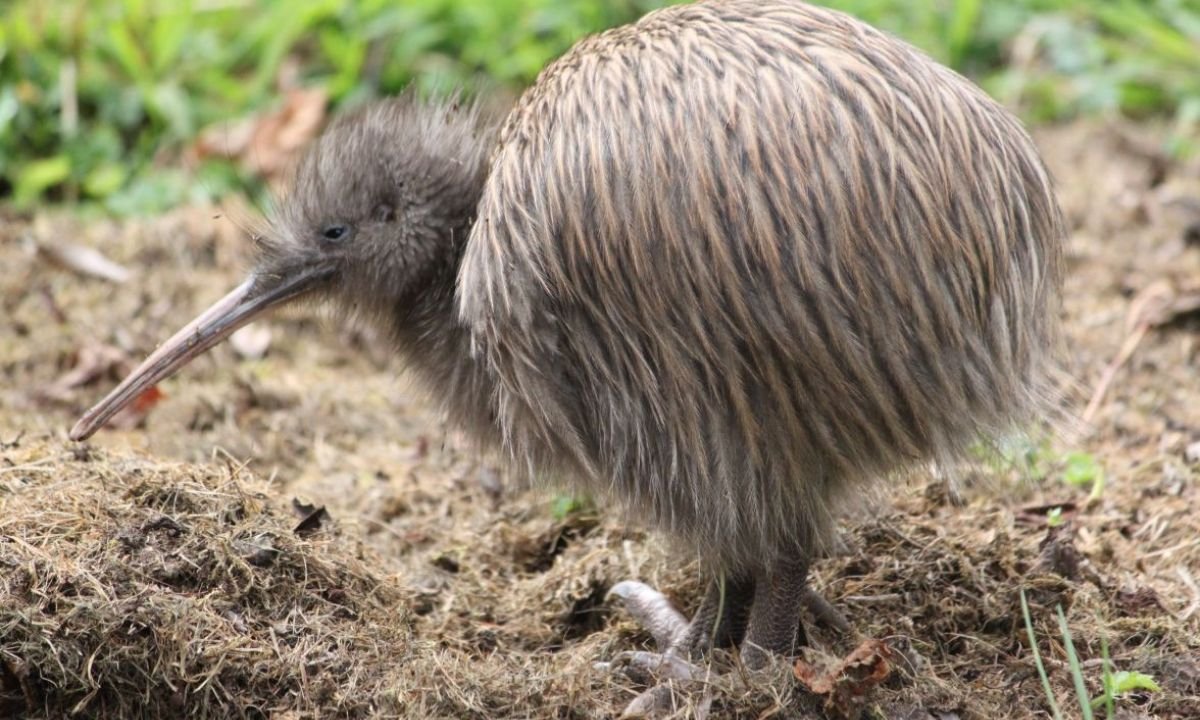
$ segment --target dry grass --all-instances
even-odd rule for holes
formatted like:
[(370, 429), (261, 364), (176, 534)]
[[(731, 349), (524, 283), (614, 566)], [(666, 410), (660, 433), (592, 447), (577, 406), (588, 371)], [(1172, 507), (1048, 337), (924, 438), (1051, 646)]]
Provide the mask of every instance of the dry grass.
[(408, 649), (411, 623), (398, 585), (371, 568), (381, 565), (353, 539), (320, 529), (306, 540), (294, 530), (298, 522), (260, 480), (226, 468), (161, 463), (97, 453), (73, 453), (36, 443), (5, 452), (0, 472), (0, 568), (4, 568), (0, 616), (0, 713), (121, 717), (143, 716), (268, 717), (287, 710), (325, 716), (360, 716), (396, 705), (383, 675)]

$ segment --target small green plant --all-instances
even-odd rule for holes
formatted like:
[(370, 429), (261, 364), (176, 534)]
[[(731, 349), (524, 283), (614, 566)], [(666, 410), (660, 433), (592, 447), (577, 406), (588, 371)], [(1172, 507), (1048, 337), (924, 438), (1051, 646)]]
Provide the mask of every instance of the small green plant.
[[(1106, 640), (1101, 639), (1103, 661), (1102, 680), (1103, 693), (1095, 698), (1089, 697), (1080, 661), (1061, 605), (1056, 605), (1057, 621), (1067, 655), (1069, 670), (1083, 720), (1094, 720), (1094, 709), (1103, 706), (1106, 720), (1112, 720), (1115, 716), (1115, 701), (1126, 693), (1138, 690), (1157, 692), (1160, 688), (1151, 676), (1139, 672), (1113, 671)], [(1024, 623), (1035, 665), (1054, 720), (1064, 720), (1040, 653), (1024, 588), (1019, 592)]]
[[(1105, 673), (1103, 681), (1104, 694), (1092, 700), (1092, 706), (1096, 707), (1102, 704), (1107, 708), (1111, 708), (1114, 701), (1127, 693), (1141, 690), (1151, 692), (1158, 692), (1162, 689), (1151, 676), (1140, 672), (1122, 671), (1113, 672), (1106, 662)], [(1112, 716), (1110, 709), (1108, 716)]]
[(1044, 479), (1049, 473), (1054, 464), (1054, 454), (1046, 437), (1035, 439), (1022, 433), (996, 442), (977, 442), (968, 450), (974, 458), (988, 467), (993, 473), (1000, 474), (1014, 473), (1024, 479), (1038, 481)]
[(1050, 527), (1060, 527), (1065, 521), (1062, 508), (1060, 507), (1056, 507), (1047, 512), (1047, 525)]
[(590, 497), (565, 494), (559, 494), (554, 497), (551, 507), (551, 513), (555, 520), (562, 521), (573, 515), (584, 513), (594, 509)]
[(1063, 479), (1067, 484), (1077, 487), (1090, 487), (1088, 502), (1098, 499), (1102, 496), (1105, 485), (1105, 476), (1103, 467), (1092, 454), (1083, 452), (1070, 452), (1064, 458)]

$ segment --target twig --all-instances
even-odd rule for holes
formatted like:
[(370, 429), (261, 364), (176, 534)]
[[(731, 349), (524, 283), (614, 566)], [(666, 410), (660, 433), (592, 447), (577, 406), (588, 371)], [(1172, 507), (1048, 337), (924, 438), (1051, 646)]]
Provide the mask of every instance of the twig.
[(1081, 419), (1086, 426), (1091, 424), (1118, 372), (1129, 360), (1151, 327), (1161, 323), (1164, 308), (1169, 304), (1174, 295), (1171, 286), (1163, 280), (1149, 285), (1141, 290), (1131, 303), (1127, 316), (1127, 325), (1131, 327), (1117, 354), (1104, 370), (1089, 402), (1082, 414)]

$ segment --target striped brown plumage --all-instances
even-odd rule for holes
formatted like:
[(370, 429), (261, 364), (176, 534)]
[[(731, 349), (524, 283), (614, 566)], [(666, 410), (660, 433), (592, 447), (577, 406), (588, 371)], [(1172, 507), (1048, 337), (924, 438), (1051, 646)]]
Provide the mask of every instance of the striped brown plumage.
[[(542, 73), (501, 125), (468, 106), (400, 98), (372, 104), (339, 119), (312, 148), (276, 215), (253, 276), (163, 347), (71, 431), (84, 438), (148, 383), (165, 376), (258, 312), (302, 294), (327, 297), (343, 310), (379, 322), (449, 416), (484, 445), (501, 449), (528, 475), (570, 483), (619, 501), (708, 563), (717, 578), (690, 626), (668, 611), (658, 631), (672, 653), (732, 642), (786, 654), (800, 637), (798, 610), (809, 562), (829, 538), (839, 505), (864, 498), (881, 480), (933, 462), (952, 463), (972, 441), (1006, 433), (1032, 417), (1044, 400), (1056, 337), (1065, 226), (1047, 173), (1021, 123), (969, 82), (905, 44), (845, 15), (792, 0), (706, 0), (653, 12), (639, 22), (582, 41)], [(613, 589), (647, 617), (666, 606), (626, 582)]]
[(615, 495), (722, 568), (763, 569), (781, 553), (807, 553), (827, 536), (838, 499), (860, 497), (865, 483), (926, 460), (951, 460), (972, 440), (1007, 430), (1035, 407), (1055, 329), (1063, 223), (1048, 177), (1027, 134), (1011, 115), (966, 80), (903, 43), (836, 12), (788, 1), (717, 0), (667, 9), (580, 43), (544, 72), (505, 123), (460, 270), (458, 306), (482, 357), (495, 373), (500, 426), (511, 451), (533, 469), (562, 458), (590, 490)]

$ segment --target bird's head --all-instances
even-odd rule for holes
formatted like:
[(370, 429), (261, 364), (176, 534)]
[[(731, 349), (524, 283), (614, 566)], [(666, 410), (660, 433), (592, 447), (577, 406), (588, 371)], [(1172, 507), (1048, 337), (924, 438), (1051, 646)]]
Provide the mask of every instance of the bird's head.
[(346, 310), (403, 317), (429, 293), (443, 293), (452, 286), (456, 263), (472, 221), (486, 174), (486, 157), (491, 148), (490, 128), (484, 126), (475, 108), (452, 101), (432, 103), (406, 96), (373, 103), (338, 118), (310, 147), (298, 165), (290, 191), (283, 196), (271, 216), (268, 230), (258, 241), (258, 256), (254, 268), (240, 285), (166, 341), (105, 398), (84, 415), (70, 432), (71, 439), (84, 439), (142, 393), (265, 312), (297, 299), (328, 299)]

